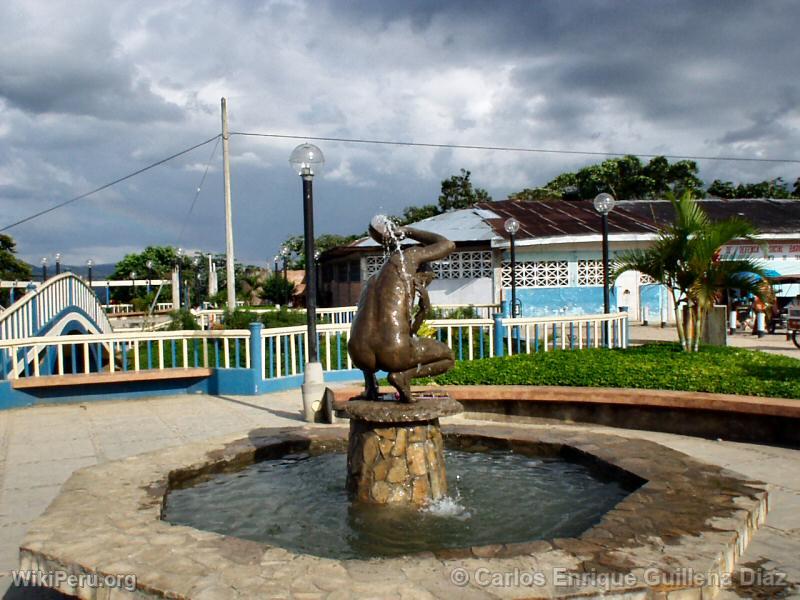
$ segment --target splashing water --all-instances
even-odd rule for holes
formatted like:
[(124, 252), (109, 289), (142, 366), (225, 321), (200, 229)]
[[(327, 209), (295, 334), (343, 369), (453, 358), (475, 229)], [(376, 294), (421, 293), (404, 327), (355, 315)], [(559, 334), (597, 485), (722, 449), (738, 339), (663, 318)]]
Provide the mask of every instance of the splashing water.
[(378, 214), (373, 217), (370, 223), (371, 227), (384, 237), (390, 240), (392, 247), (390, 250), (384, 244), (384, 251), (385, 259), (389, 260), (390, 255), (394, 250), (399, 254), (400, 258), (402, 278), (405, 286), (408, 300), (409, 323), (413, 322), (413, 309), (414, 299), (412, 283), (412, 277), (408, 270), (404, 254), (401, 246), (401, 242), (405, 237), (400, 231), (398, 225), (387, 216), (383, 214)]
[(448, 496), (444, 496), (425, 505), (420, 511), (425, 514), (436, 517), (453, 518), (464, 521), (468, 520), (471, 516), (471, 514), (462, 503), (459, 496), (454, 497)]

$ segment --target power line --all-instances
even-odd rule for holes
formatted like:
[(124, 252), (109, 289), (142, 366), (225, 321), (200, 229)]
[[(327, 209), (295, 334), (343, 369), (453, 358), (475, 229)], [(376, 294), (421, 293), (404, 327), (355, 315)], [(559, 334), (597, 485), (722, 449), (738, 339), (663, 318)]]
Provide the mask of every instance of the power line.
[(190, 152), (207, 144), (208, 144), (221, 136), (218, 134), (211, 138), (158, 161), (138, 170), (92, 190), (64, 201), (44, 210), (33, 214), (20, 220), (3, 227), (0, 232), (6, 231), (16, 226), (27, 222), (54, 211), (72, 203), (90, 196), (140, 174)]
[(231, 132), (230, 135), (300, 140), (324, 141), (350, 143), (382, 145), (455, 149), (487, 150), (513, 152), (600, 156), (606, 156), (610, 157), (632, 155), (647, 158), (653, 158), (661, 156), (671, 159), (700, 160), (757, 162), (774, 163), (789, 163), (800, 164), (800, 159), (783, 159), (744, 157), (681, 155), (608, 152), (573, 150), (562, 150), (535, 148), (496, 146), (453, 144), (368, 139), (356, 138), (322, 137), (248, 132)]
[(218, 147), (221, 136), (216, 136), (216, 142), (206, 164), (205, 169), (198, 186), (197, 186), (195, 194), (189, 209), (184, 220), (176, 245), (180, 247), (186, 227), (190, 218), (207, 176), (211, 163)]

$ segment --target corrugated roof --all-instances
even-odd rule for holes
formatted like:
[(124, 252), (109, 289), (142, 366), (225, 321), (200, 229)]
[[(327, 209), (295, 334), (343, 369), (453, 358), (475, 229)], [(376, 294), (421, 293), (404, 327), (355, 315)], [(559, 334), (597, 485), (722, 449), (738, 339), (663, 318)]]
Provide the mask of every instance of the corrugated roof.
[[(480, 203), (471, 208), (452, 211), (419, 221), (412, 226), (438, 233), (457, 243), (477, 242), (509, 237), (503, 226), (506, 219), (513, 216), (520, 224), (517, 240), (566, 236), (597, 235), (601, 233), (601, 220), (591, 201), (530, 201), (505, 200)], [(800, 200), (762, 199), (706, 199), (697, 200), (712, 220), (719, 220), (735, 216), (744, 217), (764, 234), (800, 233)], [(671, 203), (666, 200), (628, 200), (618, 202), (608, 218), (610, 234), (655, 234), (662, 227), (672, 222), (674, 213)], [(346, 255), (356, 250), (363, 252), (378, 246), (371, 238), (364, 238), (348, 246), (332, 249), (324, 253), (326, 257)]]
[[(486, 220), (494, 229), (496, 236), (508, 238), (503, 226), (506, 219), (513, 216), (521, 223), (517, 238), (550, 237), (601, 234), (601, 220), (591, 201), (552, 201), (544, 202), (505, 200), (478, 204), (478, 208), (490, 210), (497, 214), (500, 218)], [(698, 201), (712, 220), (719, 220), (735, 216), (744, 217), (763, 233), (777, 233), (800, 232), (800, 200), (750, 199), (706, 199)], [(674, 213), (671, 203), (666, 200), (633, 200), (618, 202), (608, 217), (610, 233), (650, 234), (657, 232), (659, 228), (672, 222)]]

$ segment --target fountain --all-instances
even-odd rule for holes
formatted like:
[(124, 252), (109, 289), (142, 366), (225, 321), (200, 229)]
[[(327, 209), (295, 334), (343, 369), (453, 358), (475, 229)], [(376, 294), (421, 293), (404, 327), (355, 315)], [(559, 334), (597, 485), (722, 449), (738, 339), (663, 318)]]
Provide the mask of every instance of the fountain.
[[(712, 595), (719, 586), (676, 580), (674, 574), (687, 569), (717, 577), (728, 575), (767, 511), (764, 484), (739, 477), (653, 442), (551, 424), (522, 427), (483, 423), (440, 424), (439, 418), (461, 412), (463, 407), (446, 394), (411, 391), (411, 379), (441, 374), (455, 364), (451, 349), (435, 340), (416, 336), (430, 305), (426, 289), (433, 277), (429, 262), (446, 257), (455, 246), (441, 235), (395, 225), (380, 215), (370, 223), (370, 235), (390, 251), (385, 266), (365, 284), (348, 345), (352, 362), (364, 372), (365, 392), (347, 401), (350, 428), (318, 426), (253, 430), (246, 434), (183, 445), (76, 471), (48, 510), (31, 525), (20, 548), (20, 568), (38, 572), (54, 571), (113, 581), (132, 575), (131, 597), (231, 598), (282, 597), (442, 597), (679, 598)], [(84, 597), (109, 597), (108, 591), (60, 580), (52, 585), (63, 592)], [(385, 371), (396, 393), (380, 394), (375, 374)], [(479, 573), (507, 575), (517, 572), (521, 577), (497, 582), (479, 579)], [(404, 238), (420, 243), (402, 249)], [(670, 584), (653, 583), (654, 573)]]
[[(412, 378), (433, 376), (446, 372), (455, 364), (451, 348), (435, 339), (416, 337), (430, 307), (427, 287), (434, 277), (429, 262), (447, 257), (455, 247), (454, 243), (439, 234), (396, 225), (384, 215), (376, 215), (369, 225), (370, 236), (390, 253), (383, 267), (365, 283), (352, 325), (348, 349), (353, 363), (364, 372), (365, 392), (348, 403), (346, 411), (350, 419), (347, 488), (358, 501), (380, 504), (409, 503), (423, 505), (447, 495), (447, 484), (439, 417), (463, 412), (461, 405), (446, 394), (413, 394), (410, 387)], [(379, 395), (376, 378), (378, 370), (386, 371), (396, 394)], [(400, 242), (409, 238), (421, 244), (402, 249)]]

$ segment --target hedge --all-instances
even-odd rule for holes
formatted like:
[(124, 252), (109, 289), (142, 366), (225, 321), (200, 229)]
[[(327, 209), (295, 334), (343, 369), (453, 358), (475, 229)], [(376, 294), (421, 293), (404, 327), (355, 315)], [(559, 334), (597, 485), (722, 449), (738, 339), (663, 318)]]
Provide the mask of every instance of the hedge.
[(684, 353), (677, 344), (648, 344), (642, 346), (616, 350), (600, 349), (545, 352), (458, 362), (453, 370), (434, 379), (440, 385), (537, 385), (661, 389), (789, 398), (800, 398), (800, 360), (781, 355), (728, 347), (707, 347), (696, 353)]

